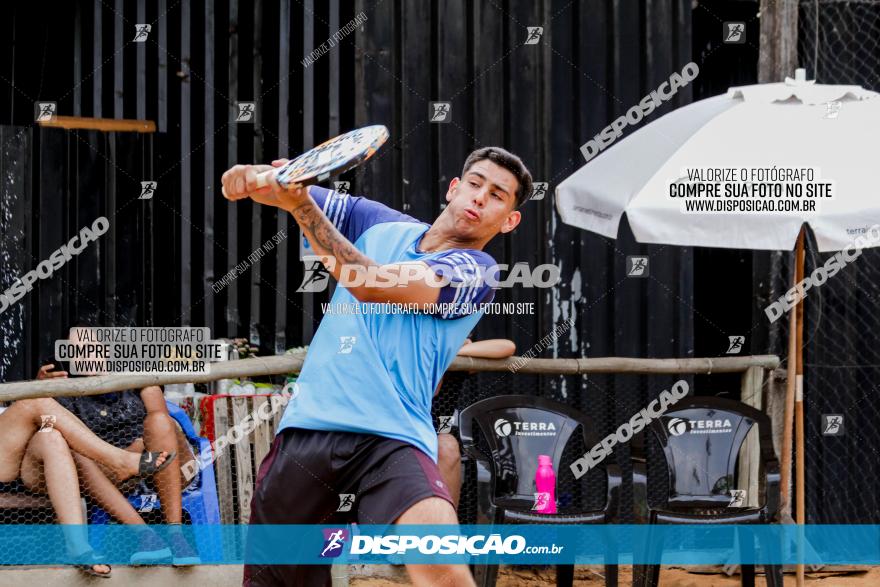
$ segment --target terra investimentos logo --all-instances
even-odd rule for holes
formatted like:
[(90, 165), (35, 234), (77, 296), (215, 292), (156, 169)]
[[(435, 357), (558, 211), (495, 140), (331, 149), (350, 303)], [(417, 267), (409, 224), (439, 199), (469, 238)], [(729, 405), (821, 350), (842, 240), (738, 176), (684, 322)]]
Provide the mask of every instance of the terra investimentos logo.
[(696, 419), (690, 420), (677, 417), (672, 417), (667, 422), (667, 429), (671, 436), (680, 436), (686, 433), (695, 434), (706, 434), (729, 433), (733, 430), (731, 420), (726, 418), (716, 419)]
[(504, 418), (498, 418), (495, 422), (493, 426), (495, 433), (500, 437), (507, 437), (512, 434), (515, 436), (554, 436), (557, 432), (554, 422), (531, 421), (508, 420)]

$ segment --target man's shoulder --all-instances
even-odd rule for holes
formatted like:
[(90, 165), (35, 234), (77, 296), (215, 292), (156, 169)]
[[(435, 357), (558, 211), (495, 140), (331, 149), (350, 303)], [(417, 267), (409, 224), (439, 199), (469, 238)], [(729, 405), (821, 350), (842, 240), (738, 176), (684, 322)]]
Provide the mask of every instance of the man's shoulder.
[(378, 224), (395, 223), (412, 223), (422, 225), (421, 221), (382, 203), (362, 196), (356, 196), (344, 191), (333, 190), (314, 185), (308, 187), (309, 193), (325, 214), (348, 239), (352, 240), (367, 230)]
[(471, 264), (481, 267), (493, 267), (497, 265), (495, 259), (488, 253), (482, 250), (474, 249), (455, 248), (442, 251), (438, 253), (428, 253), (427, 255), (444, 261), (465, 264)]

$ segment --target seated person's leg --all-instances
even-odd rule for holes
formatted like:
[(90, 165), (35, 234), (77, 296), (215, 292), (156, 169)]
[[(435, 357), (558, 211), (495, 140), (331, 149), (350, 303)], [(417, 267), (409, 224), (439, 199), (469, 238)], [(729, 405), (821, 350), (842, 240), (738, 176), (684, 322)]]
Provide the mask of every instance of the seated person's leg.
[[(48, 494), (59, 524), (77, 526), (69, 532), (65, 532), (68, 553), (74, 557), (87, 557), (91, 549), (82, 525), (85, 524), (80, 500), (79, 481), (75, 464), (67, 443), (61, 433), (53, 429), (45, 429), (34, 434), (28, 444), (21, 466), (20, 476), (25, 486), (32, 491)], [(97, 564), (89, 564), (85, 567), (94, 574), (106, 575), (111, 572), (109, 565)]]
[(23, 400), (19, 400), (0, 414), (0, 445), (3, 449), (0, 453), (0, 482), (9, 482), (19, 478), (23, 460), (29, 442), (37, 429), (36, 425), (26, 417), (22, 418), (19, 409), (13, 410), (13, 407)]
[(181, 530), (182, 516), (182, 492), (187, 481), (182, 474), (181, 467), (194, 458), (189, 445), (179, 427), (168, 411), (162, 390), (159, 386), (151, 386), (141, 391), (141, 397), (148, 413), (144, 421), (144, 443), (148, 450), (174, 452), (178, 453), (177, 466), (168, 467), (154, 476), (154, 483), (157, 489), (165, 521), (169, 526), (169, 539), (175, 565), (190, 565), (199, 563), (200, 559), (187, 541)]
[(47, 429), (34, 434), (29, 442), (22, 462), (20, 476), (25, 486), (34, 492), (48, 493), (59, 522), (63, 524), (83, 524), (79, 490), (79, 480), (73, 458), (62, 434), (55, 429)]
[[(131, 559), (132, 564), (140, 564), (165, 560), (172, 556), (172, 552), (159, 536), (148, 527), (142, 516), (138, 513), (115, 483), (112, 472), (84, 456), (74, 453), (74, 458), (82, 479), (84, 489), (97, 504), (120, 523), (131, 525), (138, 538), (137, 548)], [(143, 442), (139, 439), (126, 449), (135, 453), (143, 452)]]
[[(141, 397), (147, 410), (147, 415), (144, 421), (144, 433), (143, 440), (147, 450), (175, 452), (181, 450), (178, 436), (179, 428), (168, 412), (161, 387), (151, 386), (141, 391)], [(183, 484), (180, 466), (171, 466), (156, 474), (154, 480), (162, 506), (163, 513), (167, 523), (180, 523), (182, 518), (181, 505), (181, 495)], [(179, 453), (178, 463), (183, 464), (192, 458), (187, 445), (186, 452)]]
[(453, 501), (453, 506), (457, 510), (460, 498), (461, 482), (461, 456), (459, 444), (455, 437), (450, 434), (443, 433), (438, 435), (438, 467), (444, 482), (445, 482)]
[[(37, 398), (16, 401), (0, 415), (3, 425), (0, 434), (11, 434), (16, 440), (27, 430), (32, 434), (39, 429), (45, 417), (51, 417), (51, 427), (61, 432), (70, 448), (75, 451), (108, 466), (117, 476), (128, 477), (139, 473), (140, 455), (121, 450), (102, 440), (90, 430), (73, 414), (52, 398)], [(161, 455), (156, 460), (156, 466), (162, 465), (168, 455)]]
[(74, 457), (83, 485), (83, 489), (99, 506), (120, 523), (134, 525), (145, 524), (144, 520), (125, 497), (111, 478), (112, 474), (97, 463), (75, 452)]

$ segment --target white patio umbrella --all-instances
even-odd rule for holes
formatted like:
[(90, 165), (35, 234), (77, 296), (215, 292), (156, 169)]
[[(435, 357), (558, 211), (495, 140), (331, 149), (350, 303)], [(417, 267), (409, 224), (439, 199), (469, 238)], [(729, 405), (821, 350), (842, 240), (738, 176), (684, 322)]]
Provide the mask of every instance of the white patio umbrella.
[[(803, 69), (784, 82), (731, 88), (727, 93), (679, 108), (623, 138), (562, 182), (556, 189), (556, 206), (563, 222), (616, 239), (624, 211), (636, 239), (642, 243), (771, 250), (797, 249), (795, 283), (803, 279), (803, 224), (811, 226), (820, 252), (843, 250), (880, 219), (880, 94), (855, 86), (816, 84), (807, 80)], [(833, 181), (833, 198), (820, 200), (818, 212), (764, 212), (682, 213), (685, 198), (669, 197), (669, 183), (688, 183), (685, 168), (771, 168), (815, 168), (823, 180)], [(789, 374), (783, 453), (783, 492), (787, 500), (793, 412), (797, 414), (797, 522), (804, 523), (803, 482), (802, 305), (790, 315)]]

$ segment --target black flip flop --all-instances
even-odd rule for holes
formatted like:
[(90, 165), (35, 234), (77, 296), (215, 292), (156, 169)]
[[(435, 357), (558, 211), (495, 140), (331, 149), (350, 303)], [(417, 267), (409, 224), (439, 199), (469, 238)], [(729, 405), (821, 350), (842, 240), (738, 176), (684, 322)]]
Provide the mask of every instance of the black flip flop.
[[(90, 576), (104, 578), (110, 578), (112, 575), (112, 567), (104, 561), (105, 557), (101, 555), (97, 555), (94, 550), (88, 550), (75, 558), (73, 563), (76, 569)], [(99, 565), (107, 566), (109, 570), (106, 574), (95, 571), (93, 567)]]
[(139, 465), (138, 476), (143, 477), (152, 476), (166, 468), (176, 457), (176, 451), (173, 451), (168, 454), (164, 462), (160, 465), (155, 465), (156, 461), (163, 451), (145, 451), (141, 453)]

